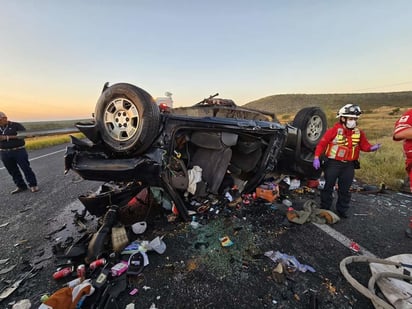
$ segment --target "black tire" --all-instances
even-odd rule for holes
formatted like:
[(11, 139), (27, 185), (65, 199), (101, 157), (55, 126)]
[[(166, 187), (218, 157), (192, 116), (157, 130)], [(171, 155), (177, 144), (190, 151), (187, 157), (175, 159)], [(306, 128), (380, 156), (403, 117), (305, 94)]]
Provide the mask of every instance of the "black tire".
[(96, 105), (95, 114), (96, 123), (105, 146), (112, 152), (121, 156), (128, 156), (142, 153), (149, 148), (158, 132), (160, 121), (160, 112), (158, 107), (151, 96), (144, 90), (130, 84), (124, 83), (119, 83), (104, 89)]
[(314, 149), (327, 129), (327, 121), (325, 113), (321, 109), (317, 107), (308, 107), (304, 108), (297, 113), (293, 121), (292, 125), (297, 128), (301, 130), (302, 136), (302, 142), (305, 147), (311, 150), (315, 150)]

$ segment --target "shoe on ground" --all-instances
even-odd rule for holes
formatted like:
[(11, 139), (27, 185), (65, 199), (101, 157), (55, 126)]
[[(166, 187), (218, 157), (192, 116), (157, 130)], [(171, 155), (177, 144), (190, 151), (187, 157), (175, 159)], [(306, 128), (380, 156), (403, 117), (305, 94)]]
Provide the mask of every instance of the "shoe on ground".
[(18, 187), (12, 191), (11, 190), (11, 194), (15, 194), (26, 191), (27, 189), (27, 187)]
[(31, 192), (33, 192), (34, 193), (39, 191), (39, 190), (38, 186), (32, 186), (34, 187), (30, 187)]
[(337, 215), (341, 218), (348, 218), (348, 214), (345, 212), (343, 212), (337, 211)]

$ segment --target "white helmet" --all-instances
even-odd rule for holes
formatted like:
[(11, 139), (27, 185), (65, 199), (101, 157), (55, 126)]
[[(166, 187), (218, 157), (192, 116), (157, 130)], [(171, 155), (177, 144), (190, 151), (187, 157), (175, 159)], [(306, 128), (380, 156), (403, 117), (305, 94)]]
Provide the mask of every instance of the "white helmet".
[(359, 106), (358, 105), (350, 104), (346, 104), (346, 105), (339, 109), (338, 113), (337, 111), (337, 117), (335, 118), (344, 117), (350, 117), (359, 118), (362, 112)]

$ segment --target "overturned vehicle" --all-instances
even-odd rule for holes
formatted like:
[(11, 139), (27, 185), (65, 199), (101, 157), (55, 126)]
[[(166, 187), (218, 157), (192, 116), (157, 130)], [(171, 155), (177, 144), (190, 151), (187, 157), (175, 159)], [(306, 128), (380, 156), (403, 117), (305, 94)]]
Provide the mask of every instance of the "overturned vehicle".
[(270, 175), (291, 175), (312, 179), (318, 178), (320, 173), (312, 168), (313, 150), (327, 128), (326, 117), (323, 111), (317, 107), (307, 107), (300, 110), (290, 124), (282, 125), (274, 114), (240, 107), (231, 100), (218, 98), (214, 95), (192, 106), (172, 109), (156, 105), (150, 94), (142, 89), (128, 83), (120, 83), (110, 86), (106, 82), (96, 105), (93, 122), (77, 123), (77, 127), (87, 138), (82, 140), (72, 137), (72, 145), (68, 147), (65, 157), (65, 166), (66, 172), (71, 169), (85, 179), (110, 183), (96, 194), (79, 197), (87, 210), (93, 215), (102, 216), (111, 204), (123, 207), (144, 188), (156, 187), (169, 197), (182, 220), (189, 220), (188, 207), (192, 200), (224, 195), (230, 188), (236, 186), (241, 194), (250, 193)]

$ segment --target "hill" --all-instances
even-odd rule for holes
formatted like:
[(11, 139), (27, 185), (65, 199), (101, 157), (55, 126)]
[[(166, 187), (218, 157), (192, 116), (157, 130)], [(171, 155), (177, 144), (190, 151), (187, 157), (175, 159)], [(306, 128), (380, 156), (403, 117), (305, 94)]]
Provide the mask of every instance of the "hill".
[(278, 115), (282, 114), (295, 113), (303, 107), (312, 106), (319, 106), (328, 113), (332, 111), (335, 112), (341, 107), (346, 104), (351, 103), (360, 105), (363, 111), (372, 110), (382, 106), (387, 106), (395, 108), (412, 107), (412, 91), (405, 91), (403, 92), (371, 93), (347, 94), (285, 94), (268, 96), (245, 104), (243, 107), (258, 109), (274, 113)]

